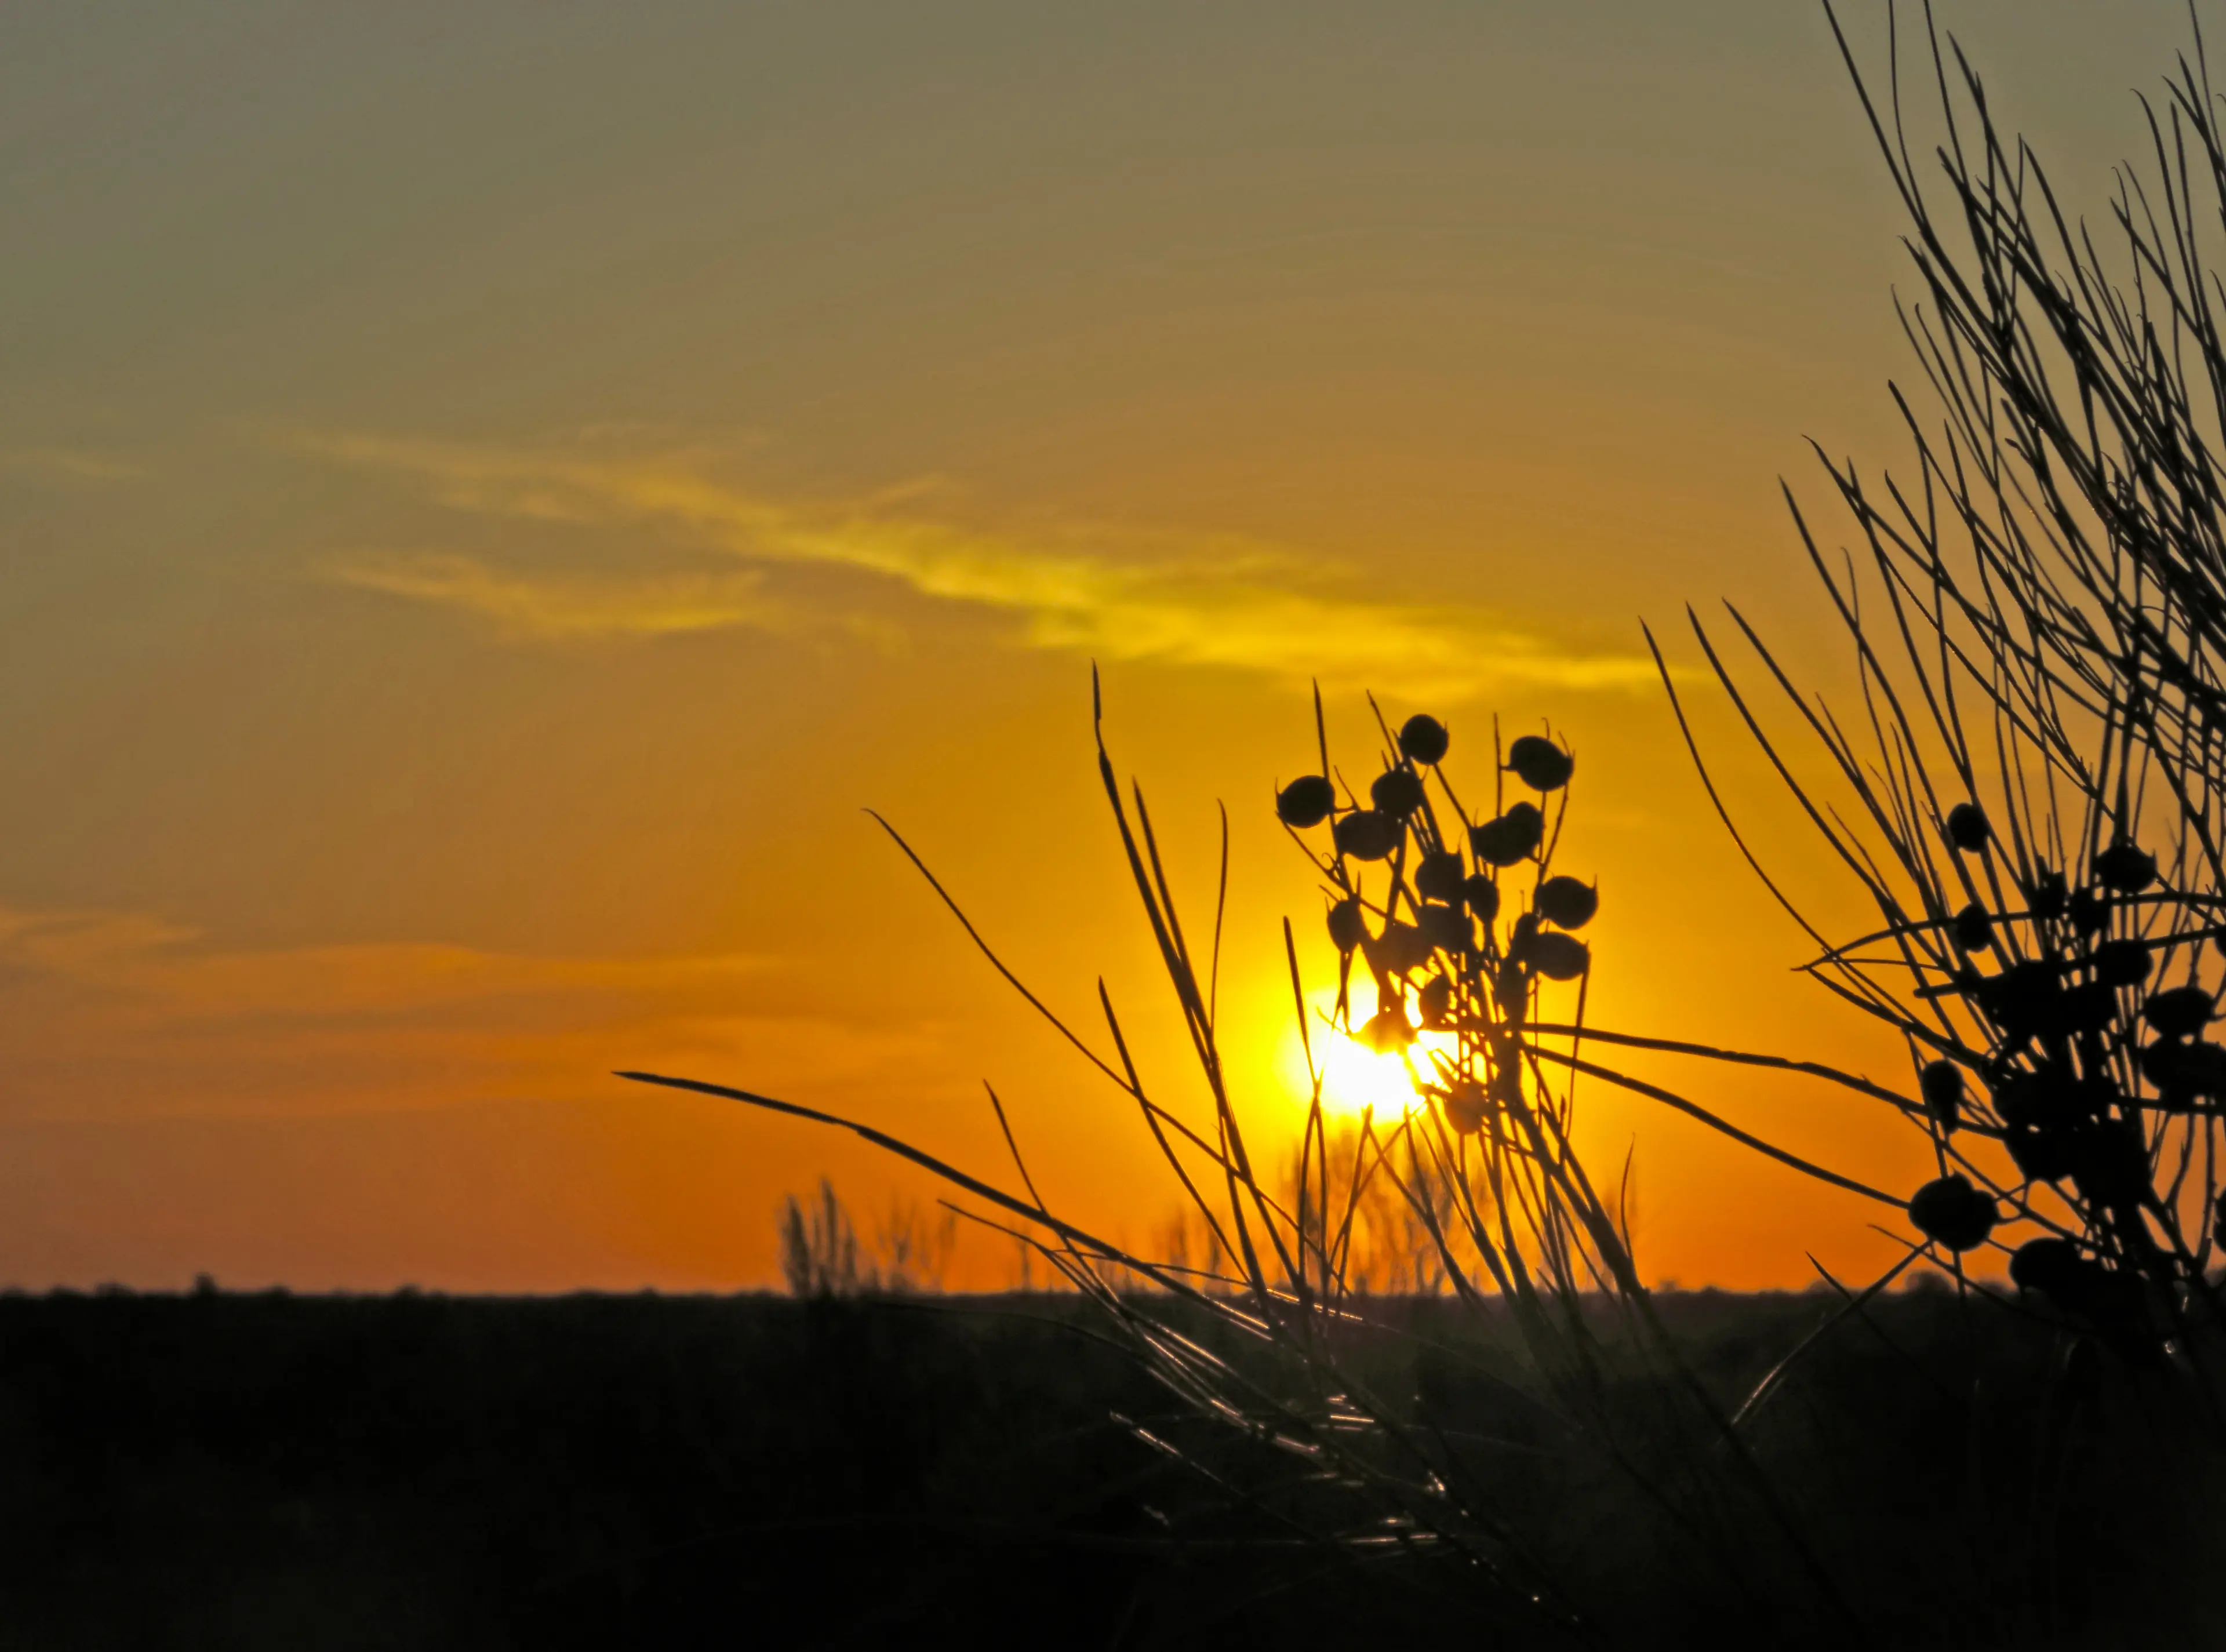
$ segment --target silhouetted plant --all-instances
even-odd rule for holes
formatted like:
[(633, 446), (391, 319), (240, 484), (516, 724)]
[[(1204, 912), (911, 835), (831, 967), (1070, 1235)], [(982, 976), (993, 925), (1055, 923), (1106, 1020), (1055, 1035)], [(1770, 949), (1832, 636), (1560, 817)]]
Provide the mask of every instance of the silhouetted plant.
[(848, 1210), (826, 1177), (820, 1179), (817, 1199), (808, 1207), (793, 1194), (785, 1197), (778, 1222), (782, 1272), (791, 1293), (800, 1298), (856, 1294), (875, 1285), (870, 1262), (862, 1260), (857, 1236)]
[(808, 1204), (792, 1193), (785, 1198), (776, 1221), (783, 1277), (792, 1294), (799, 1297), (941, 1292), (956, 1242), (957, 1214), (945, 1207), (931, 1215), (913, 1201), (894, 1196), (876, 1228), (870, 1248), (862, 1242), (855, 1221), (829, 1179), (821, 1178), (816, 1199)]
[[(1403, 1284), (1444, 1282), (1481, 1331), (1510, 1324), (1539, 1389), (1531, 1401), (1561, 1452), (1625, 1484), (1659, 1552), (1680, 1552), (1744, 1600), (1758, 1623), (1852, 1636), (1854, 1617), (1751, 1456), (1736, 1423), (1689, 1369), (1639, 1277), (1618, 1201), (1602, 1192), (1572, 1145), (1577, 1077), (1601, 1072), (1729, 1131), (1707, 1109), (1600, 1066), (1580, 1055), (1591, 953), (1578, 934), (1599, 905), (1594, 886), (1553, 869), (1575, 764), (1564, 745), (1530, 734), (1493, 753), (1488, 808), (1465, 805), (1443, 766), (1451, 735), (1426, 715), (1389, 731), (1364, 804), (1334, 781), (1316, 697), (1317, 773), (1281, 789), (1274, 806), (1294, 836), (1326, 829), (1307, 855), (1324, 881), (1329, 932), (1340, 956), (1338, 1000), (1326, 1027), (1313, 1025), (1288, 921), (1285, 950), (1311, 1080), (1294, 1172), (1279, 1178), (1242, 1128), (1217, 1034), (1220, 899), (1202, 968), (1180, 917), (1141, 788), (1121, 788), (1097, 718), (1099, 771), (1135, 886), (1190, 1041), (1212, 1123), (1198, 1131), (1144, 1083), (1107, 988), (1097, 987), (1110, 1050), (1100, 1053), (1016, 978), (902, 837), (881, 822), (998, 972), (1135, 1105), (1203, 1232), (1207, 1266), (1136, 1254), (1065, 1220), (1043, 1203), (993, 1090), (1020, 1188), (1002, 1189), (873, 1128), (744, 1090), (641, 1072), (623, 1075), (843, 1127), (974, 1195), (1038, 1250), (1064, 1283), (1096, 1303), (1138, 1357), (1198, 1416), (1295, 1456), (1319, 1499), (1275, 1518), (1339, 1554), (1434, 1551), (1460, 1558), (1495, 1611), (1533, 1631), (1590, 1633), (1590, 1618), (1536, 1534), (1506, 1513), (1438, 1425), (1350, 1357), (1377, 1316), (1353, 1246), (1371, 1208), (1382, 1235), (1422, 1231), (1397, 1257)], [(1352, 1140), (1332, 1141), (1313, 1041), (1326, 1033), (1402, 1055), (1413, 1077), (1416, 1105), (1395, 1120), (1364, 1115)], [(1374, 984), (1373, 1012), (1355, 1026), (1352, 987), (1356, 961)], [(1835, 1174), (1771, 1147), (1784, 1161), (1834, 1182)], [(1487, 1365), (1474, 1365), (1473, 1381), (1505, 1381)], [(1441, 1039), (1417, 1061), (1422, 1032)]]
[(1818, 451), (1859, 536), (1860, 553), (1828, 559), (1788, 491), (1804, 545), (1854, 648), (1861, 706), (1851, 722), (1803, 691), (1736, 607), (1729, 618), (1822, 764), (1828, 785), (1805, 777), (1699, 617), (1688, 615), (1710, 669), (1808, 819), (1879, 914), (1871, 933), (1834, 940), (1761, 874), (1818, 948), (1809, 975), (1907, 1041), (1917, 1096), (1885, 1096), (1930, 1139), (1938, 1170), (1905, 1205), (1920, 1245), (1960, 1274), (1972, 1255), (1994, 1253), (2021, 1291), (2133, 1357), (2171, 1360), (2216, 1394), (2221, 1104), (2226, 1104), (2226, 1048), (2207, 1038), (2218, 991), (2204, 943), (2226, 952), (2226, 518), (2218, 443), (2226, 402), (2218, 274), (2202, 248), (2203, 224), (2226, 220), (2226, 142), (2200, 44), (2179, 60), (2161, 111), (2145, 99), (2154, 173), (2121, 169), (2106, 234), (2067, 217), (2032, 149), (1995, 124), (1981, 79), (1925, 8), (1923, 45), (1943, 134), (1931, 158), (1949, 201), (1937, 209), (1911, 149), (1894, 40), (1881, 109), (1834, 16), (1832, 23), (1911, 228), (1906, 243), (1930, 302), (1902, 306), (1902, 320), (1932, 393), (1929, 417), (1892, 389), (1913, 445), (1915, 478), (1870, 480)]

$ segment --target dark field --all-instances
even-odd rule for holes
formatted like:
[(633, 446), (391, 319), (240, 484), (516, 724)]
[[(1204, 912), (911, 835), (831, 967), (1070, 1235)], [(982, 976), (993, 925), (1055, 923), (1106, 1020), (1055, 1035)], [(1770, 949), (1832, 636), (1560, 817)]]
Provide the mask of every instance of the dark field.
[[(0, 1644), (27, 1648), (1019, 1644), (1058, 1647), (1524, 1642), (1483, 1634), (1472, 1576), (1428, 1554), (1345, 1560), (1291, 1539), (1281, 1455), (1188, 1425), (1070, 1299), (1035, 1298), (800, 1302), (766, 1298), (328, 1299), (208, 1293), (0, 1298)], [(2053, 1331), (1920, 1293), (1837, 1330), (1765, 1414), (1755, 1440), (1861, 1617), (1863, 1642), (1885, 1646), (2226, 1646), (2226, 1575), (2214, 1462), (2159, 1386), (2091, 1351), (2067, 1361)], [(1372, 1370), (1448, 1434), (1500, 1508), (1568, 1563), (1579, 1598), (1599, 1607), (1602, 1644), (1805, 1644), (1683, 1557), (1626, 1484), (1571, 1465), (1527, 1401), (1510, 1352), (1471, 1337), (1451, 1354), (1426, 1345), (1443, 1315), (1427, 1303), (1402, 1311), (1415, 1336), (1379, 1337), (1364, 1351)], [(1665, 1298), (1705, 1379), (1733, 1401), (1829, 1309), (1821, 1297)], [(1148, 1425), (1203, 1457), (1210, 1475), (1141, 1442), (1115, 1415)]]

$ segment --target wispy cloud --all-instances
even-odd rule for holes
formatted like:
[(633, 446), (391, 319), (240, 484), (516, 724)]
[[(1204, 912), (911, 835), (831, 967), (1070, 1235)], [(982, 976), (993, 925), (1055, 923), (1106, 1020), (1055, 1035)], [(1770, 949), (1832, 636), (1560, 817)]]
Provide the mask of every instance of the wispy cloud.
[(0, 469), (69, 482), (89, 484), (130, 480), (145, 473), (139, 467), (92, 451), (54, 446), (34, 446), (16, 448), (0, 448)]
[(0, 909), (0, 1047), (9, 1050), (9, 1083), (0, 1087), (0, 1124), (37, 1117), (108, 1117), (185, 1113), (237, 1115), (395, 1110), (501, 1099), (610, 1096), (622, 1089), (607, 1075), (624, 1065), (744, 1074), (755, 1084), (831, 1100), (937, 1093), (918, 1076), (950, 1064), (934, 1025), (830, 1009), (792, 961), (754, 955), (618, 956), (537, 956), (429, 942), (245, 947), (144, 914)]
[[(892, 581), (921, 596), (1014, 615), (1022, 644), (1110, 659), (1205, 667), (1457, 702), (1513, 686), (1631, 689), (1653, 681), (1652, 664), (1639, 653), (1582, 648), (1476, 611), (1356, 595), (1337, 570), (1293, 553), (1204, 536), (1178, 549), (1166, 534), (1107, 547), (1120, 536), (1082, 529), (1030, 537), (964, 526), (924, 513), (920, 499), (897, 494), (858, 505), (774, 499), (721, 481), (677, 461), (587, 459), (574, 454), (371, 435), (321, 434), (296, 437), (302, 449), (354, 467), (398, 475), (446, 505), (493, 517), (578, 524), (665, 528), (760, 566), (787, 564), (847, 569)], [(472, 609), (506, 622), (517, 635), (550, 635), (767, 624), (763, 612), (735, 597), (729, 617), (714, 618), (719, 605), (639, 585), (569, 590), (452, 559), (411, 566), (356, 564), (337, 575), (358, 585)]]
[(139, 914), (28, 912), (0, 907), (0, 966), (54, 979), (97, 996), (116, 1014), (143, 1028), (239, 1019), (363, 1017), (416, 1014), (490, 1002), (609, 994), (699, 1001), (705, 1006), (731, 1002), (747, 977), (762, 974), (768, 961), (746, 956), (620, 958), (537, 956), (434, 944), (343, 944), (258, 950), (215, 948), (197, 931)]
[(331, 558), (317, 571), (335, 582), (403, 598), (455, 607), (490, 621), (505, 637), (556, 640), (615, 636), (653, 636), (738, 627), (779, 630), (793, 621), (792, 611), (763, 594), (764, 575), (753, 569), (714, 575), (650, 577), (632, 581), (575, 578), (499, 569), (477, 559), (455, 555), (361, 553)]

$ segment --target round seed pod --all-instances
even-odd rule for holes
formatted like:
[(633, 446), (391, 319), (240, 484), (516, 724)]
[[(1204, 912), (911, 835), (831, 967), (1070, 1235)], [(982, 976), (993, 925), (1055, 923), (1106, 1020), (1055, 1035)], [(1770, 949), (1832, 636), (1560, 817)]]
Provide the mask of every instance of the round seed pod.
[(1568, 875), (1558, 875), (1542, 881), (1536, 893), (1534, 906), (1540, 915), (1561, 928), (1572, 931), (1580, 928), (1594, 916), (1598, 908), (1597, 889)]
[(2043, 1128), (2070, 1124), (2092, 1110), (2090, 1099), (2083, 1094), (2082, 1088), (2064, 1068), (2051, 1063), (2032, 1073), (2014, 1069), (1995, 1083), (1994, 1102), (2005, 1121), (2017, 1128)]
[(1472, 847), (1478, 857), (1491, 865), (1503, 867), (1517, 864), (1535, 854), (1543, 837), (1543, 816), (1535, 805), (1519, 801), (1501, 816), (1472, 829)]
[(1540, 791), (1549, 791), (1565, 785), (1573, 773), (1574, 759), (1554, 742), (1537, 735), (1524, 735), (1513, 741), (1509, 749), (1507, 767), (1516, 772), (1525, 784)]
[(1528, 964), (1540, 929), (1540, 919), (1535, 912), (1525, 912), (1517, 918), (1510, 930), (1505, 953), (1509, 959)]
[(1335, 804), (1335, 792), (1328, 778), (1319, 775), (1304, 775), (1286, 786), (1277, 794), (1276, 812), (1280, 821), (1301, 830), (1318, 825), (1332, 813)]
[(1975, 803), (1965, 802), (1956, 805), (1949, 810), (1946, 821), (1947, 836), (1958, 850), (1975, 853), (1983, 849), (1990, 840), (1991, 829), (1983, 810)]
[(2226, 1096), (2226, 1049), (2208, 1042), (2157, 1041), (2143, 1048), (2139, 1062), (2144, 1077), (2166, 1097), (2168, 1105), (2176, 1100), (2175, 1111), (2197, 1098)]
[(1441, 761), (1448, 748), (1449, 736), (1443, 724), (1430, 715), (1418, 714), (1407, 720), (1399, 731), (1397, 743), (1402, 753), (1415, 763), (1433, 766)]
[(2022, 1290), (2042, 1290), (2054, 1295), (2063, 1292), (2087, 1268), (2092, 1266), (2073, 1240), (2048, 1236), (2028, 1241), (2013, 1253), (2009, 1268), (2012, 1280)]
[(1500, 910), (1501, 894), (1496, 881), (1484, 873), (1470, 875), (1464, 882), (1461, 892), (1464, 900), (1480, 922), (1489, 924), (1495, 920)]
[(1911, 1222), (1926, 1237), (1959, 1253), (1975, 1248), (1986, 1240), (1999, 1218), (1994, 1199), (1976, 1189), (1961, 1172), (1952, 1172), (1922, 1186), (1911, 1200), (1907, 1210)]
[(2057, 1001), (2056, 1030), (2070, 1033), (2101, 1032), (2108, 1029), (2118, 1018), (2117, 990), (2105, 982), (2096, 981), (2066, 988)]
[(1403, 830), (1398, 821), (1377, 810), (1355, 810), (1339, 817), (1333, 827), (1333, 840), (1339, 853), (1364, 861), (1384, 859), (1398, 843)]
[(1962, 1070), (1952, 1061), (1938, 1060), (1927, 1064), (1919, 1074), (1919, 1090), (1927, 1111), (1944, 1131), (1951, 1132), (1958, 1127), (1965, 1089)]
[(1461, 899), (1466, 862), (1457, 852), (1442, 850), (1422, 855), (1414, 873), (1416, 891), (1428, 899), (1457, 902)]
[(1536, 936), (1530, 949), (1530, 962), (1541, 975), (1555, 981), (1569, 981), (1582, 975), (1589, 967), (1590, 956), (1587, 944), (1574, 937), (1555, 931), (1544, 931)]
[(2096, 981), (2115, 988), (2140, 985), (2148, 976), (2153, 961), (2150, 950), (2143, 942), (2134, 939), (2120, 939), (2106, 942), (2096, 949), (2093, 958)]
[(2199, 1033), (2209, 1023), (2216, 1009), (2216, 996), (2195, 985), (2152, 993), (2143, 1007), (2142, 1017), (2151, 1028), (2166, 1038), (2189, 1038)]
[(2047, 1029), (2064, 997), (2057, 967), (2038, 960), (2014, 964), (2001, 973), (1980, 982), (1975, 994), (1980, 1007), (2008, 1038), (2019, 1041)]
[(1459, 905), (1425, 904), (1419, 912), (1418, 929), (1431, 948), (1456, 952), (1467, 944), (1471, 936), (1470, 921), (1466, 912)]
[(2116, 1207), (2134, 1205), (2148, 1189), (2149, 1173), (2146, 1147), (2140, 1127), (2127, 1120), (2109, 1120), (2087, 1125), (2071, 1137), (2073, 1179), (2090, 1203)]
[(2126, 894), (2138, 893), (2155, 880), (2157, 868), (2154, 856), (2128, 842), (2121, 842), (2097, 856), (2094, 866), (2097, 880), (2109, 889)]
[(2032, 1181), (2057, 1182), (2071, 1174), (2073, 1158), (2069, 1138), (2058, 1130), (2023, 1128), (2012, 1128), (2005, 1137), (2009, 1155), (2021, 1175)]
[(1374, 967), (1388, 975), (1403, 975), (1422, 967), (1430, 960), (1434, 948), (1417, 925), (1395, 920), (1387, 923), (1380, 935), (1366, 945), (1368, 957)]
[(1421, 810), (1424, 801), (1424, 791), (1421, 781), (1410, 769), (1402, 767), (1387, 770), (1371, 785), (1371, 799), (1378, 811), (1390, 817), (1402, 820)]
[(1417, 1007), (1421, 1026), (1434, 1030), (1445, 1026), (1451, 1013), (1453, 982), (1449, 977), (1439, 975), (1423, 986), (1417, 996)]
[(2068, 896), (2064, 875), (2059, 871), (2045, 871), (2037, 878), (2029, 901), (2031, 914), (2038, 918), (2052, 920), (2063, 915)]
[(1472, 1134), (1480, 1128), (1486, 1105), (1486, 1093), (1483, 1085), (1472, 1078), (1460, 1078), (1452, 1085), (1443, 1098), (1443, 1104), (1447, 1120), (1459, 1134)]
[(2083, 886), (2071, 893), (2066, 904), (2066, 916), (2077, 931), (2083, 937), (2102, 931), (2107, 922), (2107, 908), (2092, 888)]
[(1364, 912), (1358, 899), (1347, 898), (1334, 904), (1328, 912), (1327, 924), (1331, 938), (1340, 952), (1347, 954), (1365, 944), (1368, 939)]
[(1983, 906), (1975, 902), (1968, 905), (1956, 915), (1952, 926), (1956, 944), (1966, 951), (1979, 951), (1992, 948), (1994, 939), (1993, 918)]
[(1360, 1041), (1377, 1053), (1395, 1053), (1410, 1047), (1415, 1040), (1416, 1032), (1406, 1016), (1403, 1006), (1394, 1003), (1382, 1008), (1364, 1025), (1359, 1034)]

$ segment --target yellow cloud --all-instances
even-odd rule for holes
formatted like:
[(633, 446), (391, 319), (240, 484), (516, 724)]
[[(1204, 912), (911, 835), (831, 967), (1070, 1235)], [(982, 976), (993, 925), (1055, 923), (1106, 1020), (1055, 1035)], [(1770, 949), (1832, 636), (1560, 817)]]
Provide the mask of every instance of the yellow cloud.
[(0, 449), (0, 468), (80, 483), (108, 482), (133, 480), (145, 473), (137, 467), (95, 453), (59, 447), (28, 447)]
[[(1201, 537), (1184, 555), (1148, 560), (1041, 545), (902, 511), (902, 497), (867, 506), (811, 505), (764, 499), (671, 462), (597, 461), (562, 454), (358, 435), (317, 435), (296, 439), (305, 450), (353, 467), (402, 474), (450, 507), (506, 518), (601, 525), (652, 525), (675, 529), (754, 562), (843, 568), (891, 580), (923, 596), (1015, 613), (1025, 645), (1121, 660), (1246, 670), (1296, 684), (1317, 678), (1336, 687), (1369, 686), (1409, 696), (1457, 702), (1515, 684), (1578, 689), (1640, 689), (1655, 679), (1645, 655), (1581, 651), (1510, 627), (1478, 611), (1368, 600), (1345, 594), (1326, 569), (1294, 556)], [(524, 605), (451, 564), (443, 574), (354, 581), (436, 600)]]
[(715, 1013), (730, 1006), (744, 977), (764, 970), (766, 961), (744, 956), (641, 958), (553, 957), (498, 953), (438, 944), (345, 944), (250, 950), (210, 950), (197, 931), (137, 914), (31, 912), (0, 908), (0, 963), (57, 980), (104, 1000), (111, 1009), (143, 1026), (253, 1017), (324, 1017), (416, 1013), (506, 999), (615, 994), (685, 1002), (700, 1013)]
[(334, 582), (461, 609), (492, 621), (505, 637), (555, 640), (611, 636), (652, 636), (735, 627), (775, 629), (790, 622), (789, 610), (761, 594), (762, 574), (747, 570), (715, 576), (672, 576), (627, 581), (522, 575), (494, 569), (475, 559), (453, 555), (395, 555), (367, 553), (334, 558), (320, 570)]

